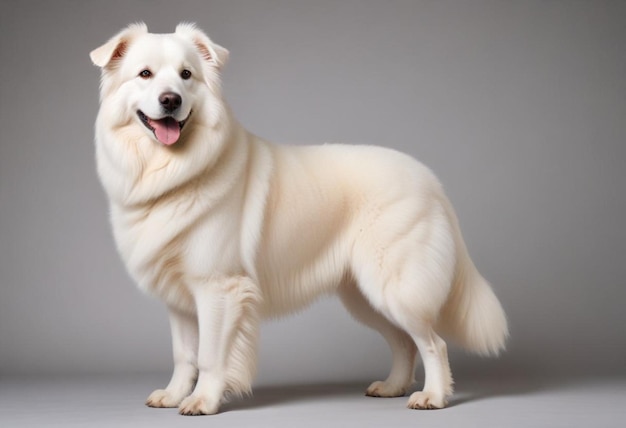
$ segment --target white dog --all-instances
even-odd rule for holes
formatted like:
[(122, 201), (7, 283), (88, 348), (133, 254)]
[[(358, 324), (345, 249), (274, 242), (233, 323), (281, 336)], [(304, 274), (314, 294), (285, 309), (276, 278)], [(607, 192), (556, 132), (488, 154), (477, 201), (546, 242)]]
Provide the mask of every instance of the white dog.
[(407, 155), (381, 147), (340, 145), (278, 146), (248, 133), (234, 118), (221, 93), (220, 72), (229, 54), (191, 24), (179, 24), (174, 34), (150, 34), (143, 23), (129, 26), (90, 54), (93, 63), (102, 68), (101, 105), (96, 124), (97, 171), (110, 200), (111, 220), (117, 248), (139, 287), (163, 300), (169, 311), (173, 343), (174, 371), (169, 385), (150, 394), (146, 404), (155, 407), (177, 407), (184, 415), (215, 414), (227, 393), (249, 393), (255, 371), (256, 347), (260, 319), (291, 313), (313, 302), (318, 296), (336, 292), (353, 317), (383, 334), (392, 349), (393, 361), (388, 379), (370, 384), (366, 395), (381, 397), (404, 396), (413, 381), (416, 351), (420, 354), (425, 370), (424, 389), (409, 396), (408, 407), (418, 409), (443, 408), (452, 392), (452, 379), (443, 335), (457, 340), (463, 347), (480, 354), (497, 354), (504, 346), (508, 326), (500, 303), (469, 257), (452, 207), (431, 171)]

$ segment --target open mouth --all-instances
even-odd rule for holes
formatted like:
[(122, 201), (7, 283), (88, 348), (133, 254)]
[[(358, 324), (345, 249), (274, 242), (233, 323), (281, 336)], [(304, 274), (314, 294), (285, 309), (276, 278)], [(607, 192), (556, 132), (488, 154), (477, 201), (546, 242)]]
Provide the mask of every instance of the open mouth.
[(152, 131), (156, 139), (161, 143), (169, 146), (177, 142), (180, 137), (180, 134), (191, 113), (182, 121), (176, 121), (173, 117), (169, 116), (159, 119), (153, 119), (144, 114), (141, 110), (137, 110), (137, 114), (141, 121), (148, 129)]

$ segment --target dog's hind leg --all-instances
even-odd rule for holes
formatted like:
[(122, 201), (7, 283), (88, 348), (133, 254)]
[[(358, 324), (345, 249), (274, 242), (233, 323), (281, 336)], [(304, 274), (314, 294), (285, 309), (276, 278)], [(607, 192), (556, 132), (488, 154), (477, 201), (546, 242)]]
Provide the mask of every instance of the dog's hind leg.
[(339, 289), (339, 295), (344, 305), (355, 319), (369, 327), (378, 331), (387, 340), (392, 352), (392, 367), (389, 375), (385, 381), (375, 381), (366, 389), (366, 395), (374, 397), (397, 397), (405, 394), (413, 382), (416, 354), (417, 349), (411, 337), (405, 332), (391, 323), (388, 319), (374, 309), (356, 286), (353, 281), (347, 280)]
[(147, 398), (146, 405), (150, 407), (177, 407), (184, 398), (190, 394), (194, 386), (197, 375), (197, 368), (196, 361), (197, 357), (198, 335), (198, 329), (197, 322), (194, 316), (188, 315), (170, 308), (169, 314), (172, 338), (174, 365), (174, 370), (170, 381), (166, 388), (156, 390)]
[(423, 391), (412, 393), (408, 403), (409, 408), (426, 409), (445, 407), (448, 398), (452, 393), (452, 379), (445, 342), (436, 334), (433, 328), (450, 292), (456, 269), (456, 249), (449, 222), (439, 206), (435, 205), (419, 214), (414, 224), (404, 224), (404, 229), (391, 227), (396, 217), (407, 218), (392, 211), (375, 226), (357, 249), (353, 270), (357, 275), (358, 286), (372, 306), (409, 335), (417, 346), (424, 366), (425, 378)]
[(446, 263), (436, 258), (428, 258), (429, 248), (426, 247), (419, 267), (413, 269), (409, 268), (399, 278), (399, 282), (388, 284), (384, 289), (385, 313), (407, 332), (417, 345), (423, 364), (425, 376), (423, 391), (413, 392), (408, 402), (408, 407), (415, 409), (431, 409), (442, 408), (446, 406), (447, 400), (453, 391), (453, 382), (448, 359), (446, 343), (434, 331), (433, 326), (450, 287), (450, 276), (442, 268)]
[(425, 327), (414, 331), (411, 335), (418, 347), (424, 366), (425, 378), (423, 390), (414, 392), (409, 398), (407, 406), (412, 409), (438, 409), (446, 406), (448, 397), (452, 395), (453, 391), (453, 381), (448, 359), (446, 343), (429, 327)]
[[(436, 334), (428, 320), (435, 318), (430, 315), (432, 308), (427, 308), (423, 305), (425, 298), (420, 299), (419, 294), (414, 292), (421, 287), (412, 287), (407, 284), (390, 284), (385, 287), (387, 292), (385, 300), (387, 304), (380, 310), (402, 328), (404, 335), (408, 334), (417, 347), (423, 364), (425, 376), (423, 391), (414, 392), (409, 398), (408, 407), (415, 409), (434, 409), (446, 407), (448, 397), (453, 393), (453, 382), (448, 359), (446, 343)], [(433, 278), (421, 278), (426, 281)]]

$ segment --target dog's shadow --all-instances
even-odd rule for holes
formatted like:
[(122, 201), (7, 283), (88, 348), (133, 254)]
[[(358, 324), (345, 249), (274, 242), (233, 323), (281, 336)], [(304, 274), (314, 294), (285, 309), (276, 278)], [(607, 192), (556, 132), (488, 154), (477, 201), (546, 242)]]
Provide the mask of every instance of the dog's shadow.
[(465, 387), (457, 391), (451, 398), (449, 402), (448, 407), (462, 406), (463, 404), (485, 400), (492, 398), (514, 396), (522, 396), (559, 387), (559, 381), (555, 380), (551, 381), (541, 380), (537, 378), (531, 378), (523, 379), (515, 377), (511, 378), (493, 379), (475, 382), (472, 381), (464, 382)]
[[(324, 383), (317, 384), (260, 386), (254, 389), (253, 395), (240, 398), (234, 398), (222, 406), (222, 412), (249, 410), (299, 402), (330, 401), (337, 399), (351, 399), (363, 396), (369, 382), (348, 382), (344, 383)], [(471, 381), (463, 382), (467, 386), (455, 392), (447, 407), (455, 407), (471, 402), (480, 401), (495, 397), (525, 395), (558, 387), (554, 382), (547, 382), (534, 379), (521, 379), (517, 378), (507, 381), (507, 379), (483, 381), (475, 384)], [(412, 392), (420, 390), (422, 386), (418, 381), (404, 397), (393, 398), (397, 400), (406, 400)], [(386, 398), (375, 398), (367, 397), (366, 399), (378, 400)]]
[(262, 386), (254, 388), (253, 395), (233, 399), (223, 405), (221, 411), (227, 412), (269, 407), (275, 405), (284, 405), (289, 403), (310, 401), (329, 400), (340, 397), (346, 398), (353, 396), (357, 396), (365, 390), (364, 383), (321, 383), (319, 384), (283, 385)]

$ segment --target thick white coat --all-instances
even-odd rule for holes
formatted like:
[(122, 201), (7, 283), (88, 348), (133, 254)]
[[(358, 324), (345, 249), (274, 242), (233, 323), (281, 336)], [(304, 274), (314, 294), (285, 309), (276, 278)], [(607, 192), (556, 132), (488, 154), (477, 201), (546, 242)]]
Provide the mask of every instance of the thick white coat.
[[(110, 200), (112, 226), (118, 249), (129, 271), (141, 289), (162, 299), (170, 309), (176, 370), (167, 389), (154, 391), (147, 404), (155, 406), (181, 405), (181, 414), (216, 413), (225, 392), (248, 392), (254, 374), (255, 346), (259, 318), (284, 315), (305, 307), (321, 295), (338, 292), (353, 316), (386, 335), (394, 354), (393, 370), (387, 381), (373, 383), (367, 394), (385, 396), (404, 394), (412, 381), (416, 344), (425, 363), (426, 381), (424, 391), (412, 394), (408, 406), (416, 408), (442, 407), (453, 390), (444, 343), (435, 332), (453, 337), (471, 351), (494, 355), (503, 348), (507, 332), (506, 320), (500, 304), (469, 258), (453, 209), (433, 173), (411, 157), (382, 147), (341, 145), (281, 146), (266, 142), (240, 127), (221, 95), (219, 73), (229, 53), (190, 24), (180, 24), (172, 35), (149, 34), (143, 24), (134, 24), (91, 53), (92, 60), (103, 69), (100, 110), (96, 124), (96, 153), (99, 176)], [(138, 110), (153, 118), (160, 118), (159, 94), (169, 91), (182, 95), (182, 104), (173, 117), (179, 122), (187, 118), (178, 143), (166, 147), (138, 120)], [(146, 67), (153, 73), (149, 80), (137, 76)], [(192, 79), (180, 79), (181, 69), (191, 70)], [(200, 376), (193, 392), (193, 378)]]

